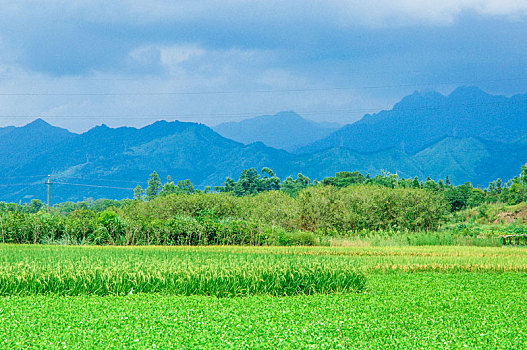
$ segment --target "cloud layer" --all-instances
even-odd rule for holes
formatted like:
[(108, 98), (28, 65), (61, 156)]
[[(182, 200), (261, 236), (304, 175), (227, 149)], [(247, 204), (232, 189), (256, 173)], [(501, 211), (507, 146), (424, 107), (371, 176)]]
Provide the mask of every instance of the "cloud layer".
[(131, 1), (67, 1), (52, 0), (48, 1), (0, 1), (0, 125), (24, 124), (38, 116), (45, 116), (51, 122), (79, 131), (102, 122), (112, 125), (143, 125), (162, 118), (198, 121), (210, 124), (284, 110), (295, 110), (312, 119), (351, 122), (366, 113), (388, 107), (406, 94), (419, 89), (435, 89), (446, 91), (458, 85), (478, 85), (490, 92), (508, 94), (523, 92), (527, 75), (524, 65), (527, 48), (527, 1), (496, 0), (392, 1), (329, 0), (325, 1), (229, 0)]
[(371, 1), (355, 0), (313, 0), (309, 1), (293, 0), (288, 1), (274, 0), (225, 0), (221, 1), (209, 0), (154, 0), (146, 1), (128, 0), (120, 1), (88, 0), (68, 1), (64, 0), (32, 1), (16, 1), (0, 1), (0, 10), (6, 17), (36, 20), (50, 16), (63, 21), (78, 19), (95, 23), (128, 23), (132, 22), (143, 25), (161, 21), (174, 22), (193, 22), (202, 20), (226, 23), (239, 22), (278, 22), (282, 21), (331, 23), (341, 25), (394, 25), (422, 23), (450, 23), (463, 12), (471, 12), (486, 16), (504, 16), (517, 19), (527, 15), (527, 0), (444, 0), (440, 1), (428, 0), (375, 0)]

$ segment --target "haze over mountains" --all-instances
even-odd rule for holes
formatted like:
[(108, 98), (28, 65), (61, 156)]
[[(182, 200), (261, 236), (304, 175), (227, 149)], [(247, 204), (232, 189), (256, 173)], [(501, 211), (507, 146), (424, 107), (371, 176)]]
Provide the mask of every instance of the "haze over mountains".
[(282, 112), (272, 115), (260, 116), (236, 122), (223, 123), (213, 127), (214, 131), (227, 138), (246, 144), (257, 142), (262, 142), (268, 146), (289, 151), (294, 151), (300, 147), (310, 144), (329, 135), (341, 127), (338, 123), (319, 123), (309, 120), (303, 118), (295, 112), (290, 111), (286, 112)]
[[(384, 170), (406, 177), (418, 176), (423, 179), (429, 176), (435, 179), (448, 177), (457, 184), (467, 181), (484, 186), (499, 177), (506, 180), (518, 174), (521, 166), (527, 162), (527, 94), (508, 97), (489, 95), (476, 88), (459, 88), (447, 96), (436, 93), (415, 93), (404, 98), (391, 110), (365, 116), (359, 121), (332, 132), (328, 126), (305, 120), (293, 112), (283, 112), (274, 116), (260, 117), (216, 127), (223, 135), (234, 132), (232, 137), (244, 143), (225, 138), (204, 124), (161, 121), (139, 129), (128, 127), (112, 128), (102, 125), (81, 134), (75, 134), (47, 123), (40, 118), (23, 127), (0, 128), (0, 177), (4, 180), (0, 188), (0, 200), (19, 202), (34, 198), (45, 199), (45, 176), (52, 173), (52, 202), (89, 198), (123, 198), (132, 196), (132, 188), (139, 184), (144, 186), (150, 173), (156, 169), (163, 180), (168, 174), (175, 180), (189, 179), (197, 186), (221, 185), (227, 176), (237, 178), (242, 169), (270, 167), (282, 178), (301, 172), (313, 179), (333, 175), (339, 171), (358, 171), (374, 175)], [(277, 147), (298, 151), (290, 153)]]
[(314, 152), (333, 147), (343, 147), (353, 149), (360, 152), (375, 152), (383, 149), (396, 148), (413, 155), (425, 147), (445, 137), (479, 137), (484, 139), (505, 142), (513, 142), (527, 133), (527, 94), (515, 95), (510, 98), (490, 95), (475, 87), (460, 87), (447, 96), (435, 92), (421, 93), (416, 92), (404, 98), (390, 110), (371, 115), (367, 114), (360, 120), (355, 123), (347, 125), (327, 137), (301, 149), (302, 152)]

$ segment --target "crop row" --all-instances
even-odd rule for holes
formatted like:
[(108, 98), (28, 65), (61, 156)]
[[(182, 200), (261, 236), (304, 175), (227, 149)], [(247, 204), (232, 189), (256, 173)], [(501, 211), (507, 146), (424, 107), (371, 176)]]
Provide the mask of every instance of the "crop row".
[(115, 247), (81, 246), (5, 245), (0, 245), (0, 295), (56, 294), (63, 295), (123, 295), (129, 293), (154, 293), (184, 295), (212, 295), (219, 296), (323, 294), (359, 291), (366, 287), (366, 275), (374, 273), (401, 272), (527, 272), (527, 253), (525, 249), (517, 248), (438, 247), (217, 247)]
[(56, 294), (61, 295), (124, 295), (130, 293), (154, 293), (184, 295), (210, 295), (219, 296), (268, 295), (283, 296), (287, 295), (354, 292), (365, 288), (366, 278), (351, 262), (334, 257), (322, 256), (301, 257), (295, 255), (177, 251), (162, 249), (114, 249), (62, 247), (32, 247), (38, 249), (20, 249), (16, 246), (3, 246), (0, 261), (0, 295)]
[(371, 275), (366, 292), (360, 293), (304, 296), (280, 298), (265, 296), (253, 296), (241, 298), (218, 298), (202, 296), (166, 296), (146, 294), (123, 297), (106, 296), (100, 297), (77, 296), (73, 297), (48, 296), (0, 297), (0, 349), (53, 349), (57, 348), (78, 349), (94, 348), (109, 349), (177, 349), (181, 348), (252, 349), (366, 349), (522, 349), (527, 343), (527, 334), (524, 329), (527, 304), (527, 279), (523, 273), (457, 273), (449, 274), (423, 273), (415, 274), (395, 273)]

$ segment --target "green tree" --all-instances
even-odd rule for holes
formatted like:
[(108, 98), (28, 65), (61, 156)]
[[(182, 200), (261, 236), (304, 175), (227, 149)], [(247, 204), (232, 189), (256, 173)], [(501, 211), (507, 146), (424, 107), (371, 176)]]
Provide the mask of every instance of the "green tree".
[(340, 172), (336, 173), (335, 177), (326, 177), (320, 182), (324, 185), (329, 185), (337, 187), (337, 188), (341, 188), (349, 186), (353, 184), (360, 184), (364, 183), (366, 179), (361, 173), (357, 171), (351, 172), (346, 171), (344, 172)]
[(259, 181), (258, 192), (270, 191), (275, 190), (279, 190), (281, 187), (281, 182), (280, 180), (270, 168), (264, 167), (261, 172), (263, 176), (262, 177)]
[(234, 188), (234, 194), (238, 196), (242, 196), (247, 195), (254, 194), (258, 192), (259, 182), (260, 176), (257, 171), (253, 168), (247, 170), (243, 170), (241, 174), (239, 179)]
[(138, 184), (134, 190), (134, 199), (140, 201), (142, 201), (144, 196), (144, 192), (141, 186), (139, 185)]
[(36, 213), (42, 209), (44, 205), (39, 199), (32, 199), (30, 203), (26, 205), (24, 205), (24, 209), (23, 211), (27, 213)]
[(163, 186), (159, 194), (159, 196), (165, 196), (169, 194), (178, 193), (179, 191), (178, 187), (177, 187), (171, 179), (170, 175), (167, 176), (167, 181)]
[(150, 175), (148, 182), (148, 186), (146, 190), (145, 189), (146, 198), (147, 200), (151, 200), (155, 198), (158, 194), (162, 188), (162, 184), (158, 175), (155, 171)]
[(312, 183), (309, 177), (307, 177), (300, 173), (297, 174), (297, 179), (295, 180), (291, 177), (286, 178), (281, 185), (281, 190), (291, 196), (295, 196), (302, 190), (312, 185)]
[(215, 187), (215, 190), (221, 192), (226, 192), (231, 193), (237, 196), (241, 196), (250, 195), (267, 191), (280, 190), (281, 186), (281, 181), (270, 168), (265, 167), (261, 170), (262, 174), (261, 176), (254, 168), (242, 170), (238, 181), (235, 181), (228, 176), (222, 186)]
[(474, 189), (471, 183), (467, 182), (462, 185), (456, 187), (452, 187), (448, 188), (445, 192), (445, 197), (450, 206), (450, 211), (456, 211), (467, 208), (469, 205), (469, 200), (471, 197)]
[(229, 177), (227, 177), (223, 185), (224, 186), (216, 186), (214, 189), (219, 192), (225, 192), (232, 193), (234, 192), (234, 188), (236, 185), (236, 181)]
[(527, 170), (526, 172), (527, 167), (522, 166), (522, 171), (520, 175), (515, 177), (507, 183), (507, 188), (503, 192), (502, 199), (509, 204), (517, 204), (524, 201), (527, 201)]
[(185, 180), (178, 181), (178, 189), (180, 193), (191, 194), (192, 194), (196, 191), (194, 186), (189, 179)]
[(520, 182), (523, 186), (527, 186), (527, 165), (523, 165), (521, 168), (521, 173), (519, 179), (520, 177)]
[(415, 176), (413, 180), (412, 185), (413, 188), (418, 189), (421, 187), (420, 182), (417, 176)]
[(428, 177), (423, 185), (423, 188), (432, 191), (438, 191), (440, 190), (440, 186), (433, 180), (429, 177)]

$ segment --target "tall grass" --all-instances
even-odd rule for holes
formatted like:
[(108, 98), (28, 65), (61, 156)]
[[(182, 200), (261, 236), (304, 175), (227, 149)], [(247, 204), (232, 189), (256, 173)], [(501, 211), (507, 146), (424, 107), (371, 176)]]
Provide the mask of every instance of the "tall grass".
[(331, 256), (302, 256), (286, 254), (260, 254), (248, 252), (223, 250), (218, 252), (159, 248), (144, 248), (80, 247), (18, 246), (0, 245), (0, 295), (56, 294), (63, 295), (124, 295), (128, 293), (155, 293), (185, 295), (239, 296), (260, 294), (278, 296), (326, 293), (342, 293), (359, 291), (365, 288), (366, 279), (354, 263)]
[(366, 282), (365, 273), (410, 272), (430, 271), (439, 273), (462, 272), (527, 272), (527, 250), (522, 248), (439, 246), (343, 247), (238, 247), (234, 246), (186, 247), (123, 247), (16, 245), (0, 245), (0, 295), (56, 294), (61, 295), (125, 295), (133, 289), (133, 293), (157, 293), (161, 294), (229, 296), (266, 295), (280, 296), (328, 293), (346, 293), (364, 290)]
[(2, 243), (54, 243), (77, 244), (112, 245), (316, 245), (319, 241), (314, 233), (298, 230), (286, 230), (282, 228), (234, 218), (220, 218), (206, 214), (197, 217), (180, 215), (164, 219), (141, 216), (120, 215), (114, 211), (108, 210), (98, 213), (85, 210), (80, 210), (65, 216), (42, 213), (33, 214), (21, 213), (0, 213), (0, 217), (2, 221)]

